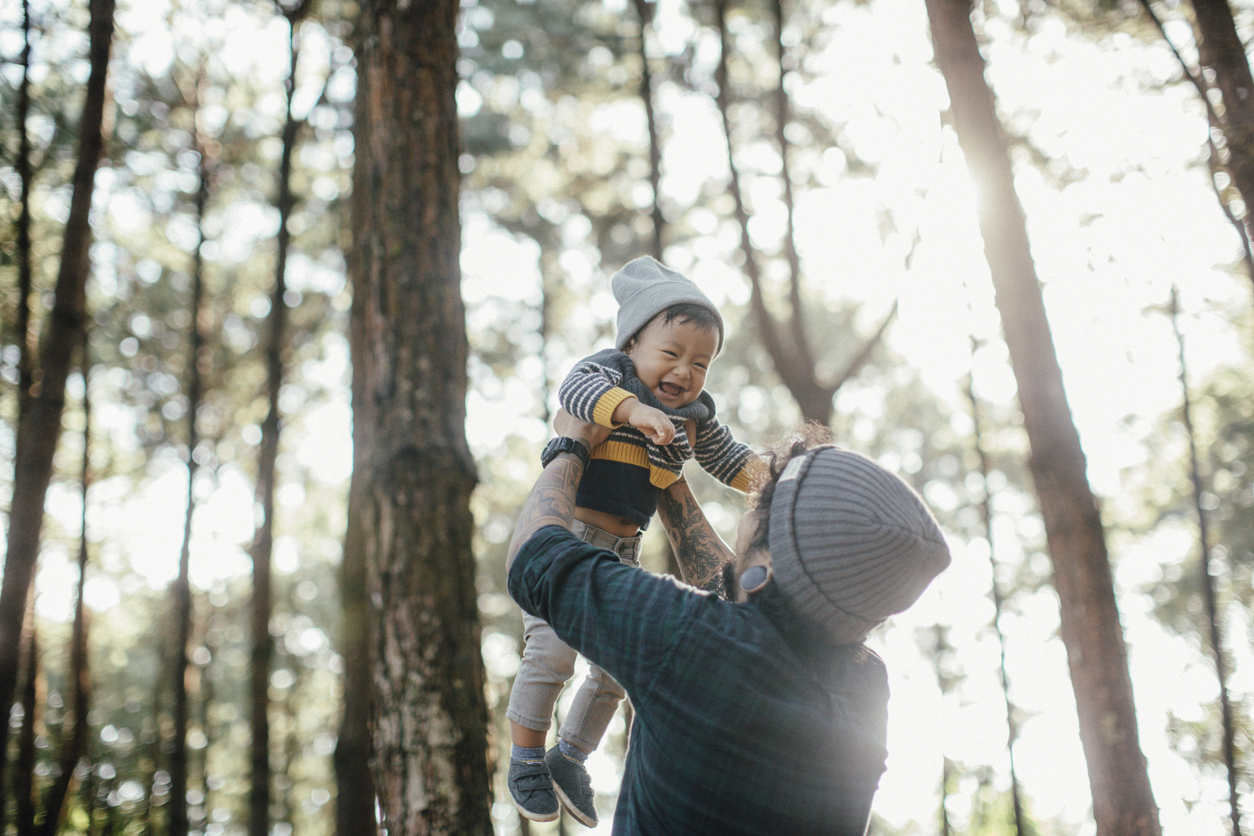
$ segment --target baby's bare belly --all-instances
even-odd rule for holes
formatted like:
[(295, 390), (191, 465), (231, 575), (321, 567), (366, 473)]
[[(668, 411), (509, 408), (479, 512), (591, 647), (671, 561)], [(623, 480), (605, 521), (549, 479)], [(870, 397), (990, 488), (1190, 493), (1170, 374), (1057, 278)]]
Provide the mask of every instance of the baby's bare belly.
[(633, 537), (639, 532), (639, 526), (624, 518), (601, 511), (580, 507), (576, 507), (574, 514), (575, 518), (588, 525), (594, 526), (618, 537)]

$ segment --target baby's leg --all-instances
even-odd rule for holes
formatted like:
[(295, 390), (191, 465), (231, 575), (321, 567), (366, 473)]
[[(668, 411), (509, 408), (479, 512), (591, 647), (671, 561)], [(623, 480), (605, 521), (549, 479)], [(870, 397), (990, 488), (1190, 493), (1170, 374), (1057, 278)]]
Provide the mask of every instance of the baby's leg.
[(597, 748), (625, 693), (623, 689), (615, 680), (596, 665), (591, 665), (589, 673), (578, 690), (559, 732), (560, 739), (567, 742), (586, 753), (590, 753)]
[[(621, 685), (596, 665), (590, 665), (590, 671), (577, 692), (570, 709), (559, 731), (559, 738), (586, 753), (594, 751), (597, 747), (625, 694)], [(639, 554), (640, 536), (620, 539), (613, 545), (621, 562), (639, 568)], [(588, 535), (583, 535), (587, 539), (593, 539)]]
[(514, 744), (530, 748), (544, 746), (547, 731), (550, 727), (555, 704), (565, 684), (573, 674), (576, 653), (559, 639), (549, 625), (541, 619), (523, 613), (525, 649), (511, 692), (507, 715), (511, 725), (511, 739)]

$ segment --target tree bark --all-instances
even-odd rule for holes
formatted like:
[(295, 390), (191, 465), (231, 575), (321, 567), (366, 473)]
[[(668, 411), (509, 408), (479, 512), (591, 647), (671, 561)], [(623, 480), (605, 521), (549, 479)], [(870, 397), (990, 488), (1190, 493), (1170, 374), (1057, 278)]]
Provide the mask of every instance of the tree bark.
[(1172, 327), (1178, 346), (1179, 377), (1182, 393), (1182, 419), (1188, 439), (1190, 482), (1193, 490), (1194, 510), (1198, 525), (1199, 551), (1199, 573), (1203, 594), (1208, 638), (1214, 658), (1219, 689), (1222, 731), (1222, 753), (1228, 781), (1231, 831), (1233, 836), (1241, 836), (1240, 816), (1239, 773), (1236, 754), (1234, 715), (1228, 685), (1228, 666), (1223, 635), (1216, 580), (1211, 570), (1209, 520), (1203, 501), (1204, 489), (1199, 461), (1196, 434), (1192, 417), (1192, 402), (1189, 389), (1184, 336), (1179, 326), (1179, 306), (1177, 289), (1173, 286), (1171, 294), (1170, 309)]
[[(51, 319), (45, 329), (38, 380), (33, 386), (27, 406), (19, 414), (5, 566), (0, 596), (0, 719), (9, 717), (19, 668), (21, 623), (38, 556), (46, 493), (51, 479), (54, 454), (59, 441), (65, 386), (85, 323), (85, 286), (89, 268), (90, 225), (89, 219), (95, 175), (104, 145), (102, 130), (106, 92), (106, 80), (113, 29), (114, 0), (91, 0), (90, 47), (90, 71), (81, 119), (78, 154)], [(0, 753), (6, 751), (9, 729), (7, 722), (0, 722)], [(0, 757), (0, 787), (4, 786), (4, 758)]]
[(1097, 832), (1103, 836), (1159, 836), (1160, 825), (1139, 741), (1126, 653), (1099, 510), (1086, 477), (1086, 461), (1069, 409), (1027, 237), (1024, 214), (1014, 188), (1007, 138), (996, 114), (994, 94), (984, 78), (984, 62), (976, 43), (969, 0), (926, 0), (937, 65), (946, 80), (956, 132), (975, 183), (981, 191), (979, 221), (1031, 449), (1030, 468), (1044, 521), (1061, 611), (1061, 633), (1067, 651), (1092, 793)]
[(268, 411), (263, 423), (256, 487), (256, 502), (263, 512), (253, 543), (252, 648), (250, 679), (252, 736), (250, 750), (249, 836), (267, 836), (270, 830), (271, 784), (270, 753), (269, 690), (274, 644), (269, 628), (273, 610), (272, 565), (277, 464), (282, 419), (279, 398), (284, 376), (282, 353), (287, 330), (286, 266), (291, 236), (288, 222), (296, 203), (291, 183), (292, 161), (300, 123), (294, 116), (292, 107), (299, 53), (297, 25), (309, 5), (303, 1), (294, 11), (285, 15), (289, 26), (289, 72), (285, 82), (286, 108), (278, 175), (277, 207), (279, 215), (275, 276), (268, 319), (266, 354)]
[(21, 698), (23, 713), (18, 739), (16, 763), (17, 770), (14, 779), (15, 813), (17, 836), (34, 836), (35, 806), (34, 772), (36, 761), (35, 741), (46, 697), (46, 688), (39, 659), (39, 645), (32, 601), (28, 602), (25, 618), (26, 626), (22, 638), (22, 645), (25, 650), (25, 672)]
[(416, 3), (376, 0), (362, 4), (357, 35), (358, 78), (353, 213), (354, 254), (351, 272), (363, 322), (361, 353), (353, 359), (364, 366), (362, 435), (368, 490), (363, 492), (361, 511), (372, 603), (371, 638), (375, 697), (373, 715), (374, 772), (386, 828), (392, 836), (491, 834), (486, 707), (468, 500), (477, 479), (464, 432), (467, 346), (460, 288), (459, 132), (454, 94), (457, 82), (456, 0)]
[(649, 180), (652, 197), (651, 217), (652, 229), (650, 255), (660, 263), (663, 259), (665, 220), (660, 203), (661, 149), (653, 98), (653, 87), (647, 47), (647, 35), (656, 5), (648, 0), (633, 0), (640, 24), (640, 49), (639, 54), (641, 62), (640, 95), (645, 109), (647, 133), (649, 142)]
[(1200, 63), (1214, 73), (1214, 86), (1221, 92), (1222, 110), (1218, 115), (1227, 148), (1227, 169), (1246, 206), (1243, 219), (1247, 237), (1254, 240), (1254, 82), (1244, 45), (1237, 31), (1231, 8), (1226, 0), (1192, 0)]
[(347, 524), (339, 578), (343, 625), (341, 656), (344, 661), (343, 686), (343, 711), (334, 758), (337, 779), (336, 836), (354, 836), (377, 833), (376, 803), (377, 799), (371, 768), (370, 718), (373, 700), (373, 667), (369, 624), (370, 614), (366, 560), (365, 494), (369, 489), (367, 443), (374, 420), (366, 385), (366, 293), (354, 292), (350, 314), (351, 386), (354, 460), (349, 489)]
[(69, 654), (70, 709), (65, 723), (73, 723), (69, 734), (62, 733), (62, 750), (59, 760), (60, 771), (45, 797), (44, 816), (39, 836), (54, 836), (59, 831), (66, 809), (65, 802), (72, 790), (78, 765), (86, 750), (91, 683), (88, 661), (88, 631), (87, 612), (84, 600), (85, 578), (89, 555), (87, 519), (89, 489), (91, 482), (90, 455), (91, 427), (91, 407), (89, 381), (91, 363), (87, 335), (84, 330), (80, 365), (84, 385), (83, 408), (84, 419), (82, 469), (80, 487), (82, 506), (78, 562), (79, 574), (76, 589), (75, 610)]
[(188, 655), (192, 626), (192, 598), (190, 586), (190, 544), (195, 506), (195, 483), (199, 465), (195, 454), (200, 442), (197, 415), (203, 399), (203, 381), (200, 365), (205, 343), (204, 332), (204, 218), (210, 194), (211, 169), (207, 141), (199, 131), (200, 81), (195, 90), (193, 139), (198, 159), (198, 186), (195, 205), (198, 240), (192, 255), (189, 341), (187, 377), (187, 505), (179, 564), (179, 574), (172, 587), (173, 613), (175, 635), (173, 685), (173, 736), (169, 770), (171, 781), (169, 808), (169, 831), (172, 836), (186, 836), (189, 829), (187, 795), (189, 784), (189, 760), (187, 745), (190, 705), (188, 690), (190, 663)]
[[(19, 131), (19, 146), (16, 164), (20, 183), (19, 212), (16, 230), (16, 253), (19, 279), (18, 284), (19, 297), (16, 313), (16, 338), (18, 350), (18, 413), (24, 411), (32, 386), (30, 339), (30, 300), (33, 284), (31, 226), (32, 222), (30, 193), (33, 181), (30, 136), (27, 126), (30, 107), (30, 81), (31, 25), (29, 0), (23, 0), (23, 47), (20, 59), (22, 75), (19, 85), (16, 119)], [(4, 833), (5, 812), (0, 808), (0, 834)]]
[(365, 548), (366, 540), (363, 517), (365, 505), (364, 492), (369, 489), (365, 451), (369, 403), (365, 388), (364, 361), (365, 314), (364, 293), (355, 293), (350, 316), (350, 351), (353, 358), (351, 387), (353, 406), (354, 462), (349, 488), (348, 519), (340, 571), (340, 595), (343, 618), (343, 629), (341, 655), (344, 661), (343, 684), (343, 711), (334, 758), (337, 779), (336, 836), (358, 836), (377, 833), (376, 798), (370, 763), (371, 744), (369, 722), (371, 712), (373, 688)]

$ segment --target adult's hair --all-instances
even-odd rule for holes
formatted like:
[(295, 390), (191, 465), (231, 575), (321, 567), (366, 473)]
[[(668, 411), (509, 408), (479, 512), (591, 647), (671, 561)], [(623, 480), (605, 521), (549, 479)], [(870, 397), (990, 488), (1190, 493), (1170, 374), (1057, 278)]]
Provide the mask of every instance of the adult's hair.
[(816, 447), (832, 443), (831, 430), (815, 422), (808, 422), (797, 432), (796, 436), (778, 444), (762, 455), (769, 469), (751, 489), (754, 501), (753, 510), (757, 518), (757, 528), (747, 547), (747, 551), (752, 552), (760, 549), (769, 551), (770, 515), (771, 505), (779, 478), (790, 460)]

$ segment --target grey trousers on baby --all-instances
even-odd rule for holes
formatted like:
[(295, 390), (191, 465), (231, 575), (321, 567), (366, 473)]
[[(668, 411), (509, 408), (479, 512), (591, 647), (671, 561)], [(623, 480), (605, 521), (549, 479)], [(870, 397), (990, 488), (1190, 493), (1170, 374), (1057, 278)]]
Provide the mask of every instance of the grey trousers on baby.
[[(545, 732), (550, 728), (555, 704), (564, 686), (573, 674), (577, 653), (560, 640), (550, 626), (542, 620), (523, 612), (525, 648), (511, 693), (507, 714), (509, 720), (528, 729)], [(595, 751), (625, 693), (621, 686), (596, 665), (590, 665), (590, 670), (579, 689), (559, 731), (559, 738), (586, 752)], [(600, 529), (574, 520), (571, 532), (585, 541), (614, 551), (623, 563), (639, 567), (640, 534), (630, 538), (619, 538)]]

